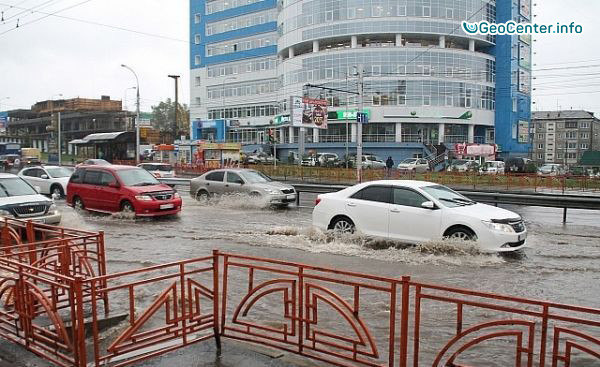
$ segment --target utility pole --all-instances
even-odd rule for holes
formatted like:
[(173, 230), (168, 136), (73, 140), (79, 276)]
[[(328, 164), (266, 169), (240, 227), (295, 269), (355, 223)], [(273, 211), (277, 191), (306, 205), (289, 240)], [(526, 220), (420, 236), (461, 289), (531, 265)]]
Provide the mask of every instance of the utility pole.
[(136, 80), (136, 91), (137, 89), (136, 98), (136, 116), (135, 127), (136, 131), (135, 160), (136, 165), (140, 163), (140, 95), (139, 80), (137, 75), (133, 69), (124, 64), (121, 64), (121, 67), (125, 68), (132, 72)]
[[(357, 143), (357, 155), (356, 159), (357, 169), (357, 182), (362, 183), (362, 123), (357, 117), (357, 135), (356, 139)], [(361, 116), (363, 112), (364, 100), (364, 73), (363, 66), (361, 63), (358, 67), (358, 79), (359, 99), (357, 116)]]
[(178, 129), (178, 81), (180, 77), (179, 75), (168, 75), (168, 77), (174, 79), (175, 83), (175, 102), (174, 115), (173, 136), (173, 143), (175, 143), (176, 137), (177, 139)]
[(61, 166), (62, 164), (62, 148), (61, 129), (61, 113), (59, 110), (57, 120), (58, 141), (58, 165)]

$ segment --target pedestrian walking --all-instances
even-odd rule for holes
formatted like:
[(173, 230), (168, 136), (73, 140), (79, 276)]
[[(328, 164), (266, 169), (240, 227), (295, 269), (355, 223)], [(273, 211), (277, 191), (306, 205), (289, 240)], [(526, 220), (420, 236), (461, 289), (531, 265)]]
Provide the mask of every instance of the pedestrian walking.
[(391, 156), (388, 156), (387, 160), (386, 161), (387, 172), (386, 176), (389, 178), (393, 177), (392, 176), (392, 171), (394, 164), (394, 162)]

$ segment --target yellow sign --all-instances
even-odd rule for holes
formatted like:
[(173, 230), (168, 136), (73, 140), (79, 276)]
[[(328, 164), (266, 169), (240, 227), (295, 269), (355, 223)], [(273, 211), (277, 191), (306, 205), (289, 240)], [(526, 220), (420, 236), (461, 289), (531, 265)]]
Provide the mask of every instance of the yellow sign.
[(201, 143), (200, 145), (200, 149), (209, 150), (241, 150), (241, 144), (237, 143)]

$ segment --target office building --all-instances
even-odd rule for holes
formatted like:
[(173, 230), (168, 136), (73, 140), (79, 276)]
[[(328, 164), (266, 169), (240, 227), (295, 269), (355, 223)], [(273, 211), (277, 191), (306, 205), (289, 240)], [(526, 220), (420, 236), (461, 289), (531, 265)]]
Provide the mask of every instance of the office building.
[(290, 126), (289, 100), (294, 95), (328, 100), (328, 129), (309, 129), (305, 135), (306, 149), (339, 153), (356, 148), (356, 115), (358, 108), (358, 89), (357, 66), (364, 65), (364, 110), (370, 120), (363, 128), (364, 149), (369, 152), (398, 159), (416, 156), (434, 156), (458, 143), (498, 144), (501, 156), (515, 155), (528, 156), (531, 151), (530, 130), (531, 40), (527, 37), (471, 35), (462, 32), (462, 20), (499, 22), (515, 19), (529, 22), (531, 0), (496, 1), (492, 0), (405, 0), (373, 2), (361, 0), (334, 2), (324, 0), (298, 1), (217, 0), (212, 2), (191, 0), (191, 131), (193, 138), (234, 141), (250, 145), (266, 142), (265, 129), (274, 129), (281, 156), (298, 149), (299, 128)]

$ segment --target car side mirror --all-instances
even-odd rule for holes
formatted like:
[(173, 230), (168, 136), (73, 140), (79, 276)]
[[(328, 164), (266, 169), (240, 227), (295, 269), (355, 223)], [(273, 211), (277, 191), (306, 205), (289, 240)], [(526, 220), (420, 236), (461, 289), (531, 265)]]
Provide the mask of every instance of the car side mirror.
[(426, 201), (421, 204), (422, 209), (423, 208), (432, 210), (437, 208), (435, 204), (431, 201)]
[(49, 176), (45, 174), (41, 174), (43, 175), (39, 176), (43, 179), (49, 179)]
[(236, 182), (239, 183), (237, 184), (244, 185), (244, 181), (240, 180)]

